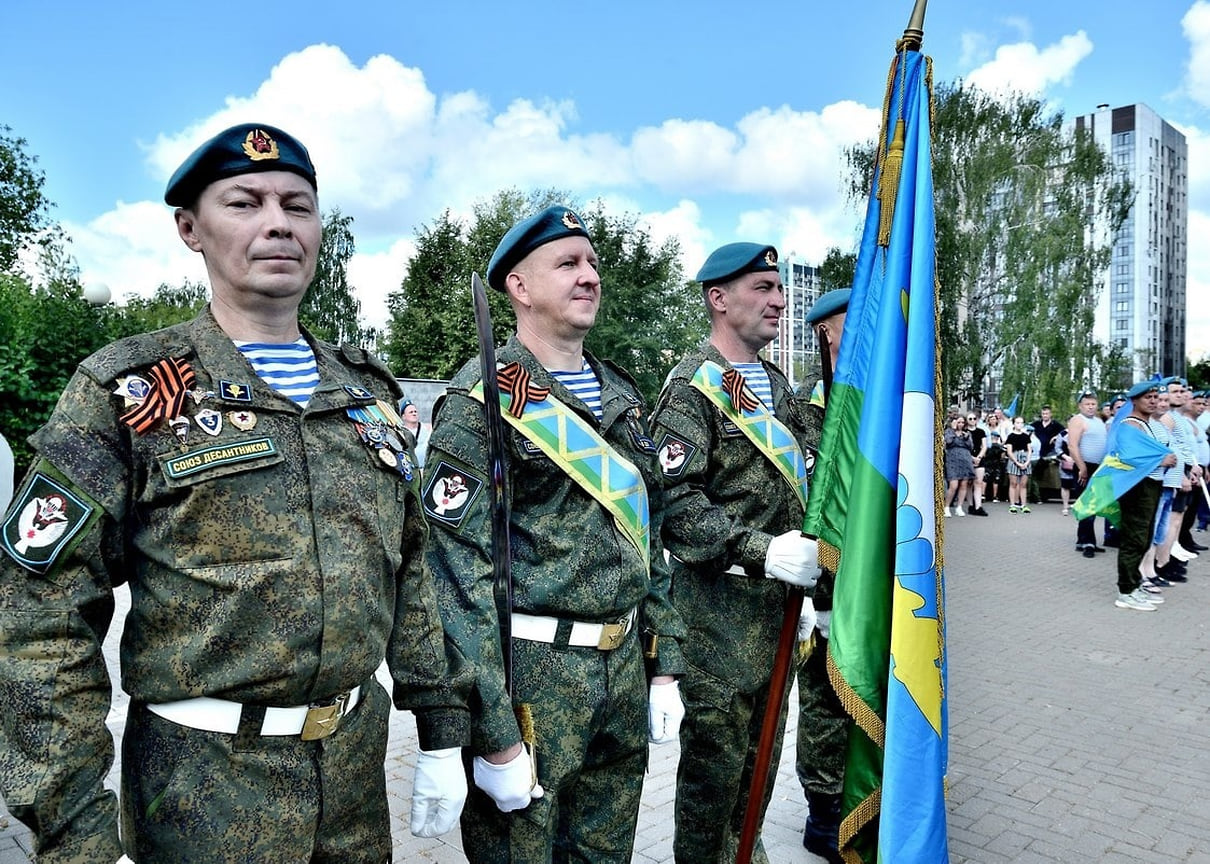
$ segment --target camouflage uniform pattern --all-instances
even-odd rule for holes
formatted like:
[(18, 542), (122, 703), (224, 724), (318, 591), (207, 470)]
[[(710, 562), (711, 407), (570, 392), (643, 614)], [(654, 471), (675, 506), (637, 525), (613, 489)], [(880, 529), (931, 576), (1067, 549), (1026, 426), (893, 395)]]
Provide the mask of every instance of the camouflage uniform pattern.
[[(849, 719), (829, 679), (826, 664), (828, 641), (816, 630), (816, 642), (812, 655), (798, 668), (799, 717), (796, 752), (796, 773), (806, 795), (838, 795), (842, 794)], [(813, 388), (804, 389), (812, 394), (806, 412), (808, 433), (806, 446), (814, 453), (818, 453), (825, 413), (822, 381)], [(824, 570), (815, 588), (813, 603), (817, 611), (831, 611), (835, 576), (830, 570)]]
[[(612, 622), (639, 607), (638, 624), (615, 651), (566, 646), (567, 635), (553, 644), (513, 639), (514, 685), (518, 700), (532, 704), (537, 744), (537, 769), (547, 796), (512, 814), (501, 814), (488, 797), (473, 789), (462, 818), (463, 846), (471, 862), (547, 862), (556, 848), (555, 861), (629, 862), (647, 753), (647, 690), (637, 632), (644, 630), (659, 634), (658, 655), (651, 674), (681, 674), (683, 625), (669, 599), (669, 575), (658, 538), (662, 506), (662, 483), (636, 385), (616, 367), (586, 355), (601, 384), (602, 421), (547, 372), (515, 336), (496, 353), (499, 364), (518, 361), (532, 374), (534, 387), (548, 387), (555, 398), (586, 419), (603, 439), (641, 471), (647, 487), (651, 517), (651, 551), (647, 563), (616, 526), (611, 515), (564, 471), (511, 426), (505, 432), (511, 502), (511, 560), (515, 612), (570, 621)], [(430, 556), (447, 633), (476, 666), (478, 695), (472, 722), (473, 751), (480, 755), (504, 750), (521, 738), (505, 687), (497, 610), (493, 594), (484, 407), (466, 394), (480, 378), (477, 359), (457, 373), (438, 406), (426, 461), (425, 503), (432, 531)], [(470, 484), (471, 494), (457, 511), (437, 508), (438, 485), (453, 472)]]
[[(765, 578), (764, 561), (771, 537), (802, 527), (804, 514), (798, 497), (776, 468), (690, 381), (704, 359), (728, 369), (730, 365), (713, 346), (707, 345), (686, 357), (671, 373), (652, 417), (653, 436), (660, 451), (677, 441), (684, 451), (684, 462), (672, 470), (665, 466), (666, 504), (663, 541), (673, 557), (673, 601), (690, 631), (684, 647), (687, 671), (681, 687), (687, 711), (680, 733), (682, 755), (678, 770), (675, 853), (677, 862), (716, 862), (734, 858), (734, 848), (742, 823), (787, 593), (785, 583)], [(765, 362), (773, 393), (775, 415), (792, 432), (802, 449), (805, 440), (804, 407), (779, 369)], [(761, 815), (772, 791), (775, 772), (770, 773)], [(759, 837), (754, 861), (765, 860)], [(781, 736), (779, 732), (772, 763), (779, 759)], [(725, 572), (738, 565), (745, 575)]]
[[(368, 682), (385, 656), (394, 679), (396, 706), (417, 711), (422, 747), (459, 746), (469, 738), (469, 669), (452, 675), (431, 577), (422, 554), (427, 532), (421, 511), (419, 471), (410, 481), (378, 459), (357, 435), (345, 409), (370, 402), (365, 391), (394, 404), (400, 391), (386, 368), (360, 349), (311, 341), (321, 379), (305, 411), (261, 382), (206, 309), (192, 322), (116, 342), (83, 362), (46, 425), (30, 439), (39, 457), (29, 476), (48, 474), (95, 510), (43, 576), (0, 554), (0, 784), (9, 809), (36, 833), (41, 862), (113, 861), (118, 855), (117, 806), (102, 784), (114, 755), (105, 720), (112, 695), (100, 648), (114, 610), (112, 588), (129, 581), (132, 604), (121, 641), (121, 675), (137, 719), (144, 704), (211, 696), (257, 706), (303, 706), (363, 684), (363, 701), (346, 721), (368, 729), (354, 755), (340, 744), (344, 729), (322, 742), (256, 738), (266, 751), (291, 751), (261, 799), (244, 799), (239, 783), (220, 782), (208, 799), (187, 788), (170, 808), (172, 789), (153, 786), (162, 771), (139, 774), (160, 758), (154, 722), (136, 722), (124, 738), (124, 806), (152, 800), (188, 833), (213, 817), (201, 805), (245, 808), (251, 820), (224, 828), (246, 844), (296, 840), (297, 824), (264, 817), (271, 812), (315, 812), (316, 771), (329, 783), (359, 791), (367, 815), (337, 828), (352, 831), (359, 845), (389, 849), (389, 825), (375, 796), (381, 792), (384, 707)], [(139, 437), (118, 418), (127, 410), (114, 384), (167, 358), (185, 358), (197, 375), (195, 392), (215, 391), (199, 404), (186, 397), (185, 415), (211, 407), (227, 418), (214, 438), (193, 424), (183, 445), (165, 422)], [(251, 459), (200, 461), (200, 471), (172, 479), (164, 460), (262, 439), (272, 441), (271, 451)], [(180, 728), (182, 759), (226, 759), (210, 733)], [(254, 429), (238, 429), (226, 412), (254, 411)], [(219, 780), (230, 779), (234, 762), (220, 761), (207, 769)], [(225, 382), (245, 385), (251, 400), (227, 399)], [(314, 832), (328, 828), (312, 821), (301, 840), (323, 847)], [(127, 814), (131, 826), (149, 814)]]

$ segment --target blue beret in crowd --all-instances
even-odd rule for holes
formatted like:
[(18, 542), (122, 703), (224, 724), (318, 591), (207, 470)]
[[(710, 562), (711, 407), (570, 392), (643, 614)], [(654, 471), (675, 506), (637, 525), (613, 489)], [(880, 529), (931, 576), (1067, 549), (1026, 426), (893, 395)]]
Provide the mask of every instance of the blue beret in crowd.
[(506, 278), (516, 265), (537, 248), (547, 243), (567, 237), (576, 236), (590, 238), (579, 216), (569, 208), (559, 205), (552, 205), (513, 225), (498, 244), (488, 264), (487, 275), (488, 285), (497, 290), (504, 291)]
[(1159, 381), (1148, 379), (1134, 384), (1125, 394), (1129, 400), (1153, 391), (1159, 393), (1166, 391), (1166, 385)]
[(846, 288), (829, 291), (820, 297), (805, 316), (805, 322), (812, 325), (833, 315), (847, 310), (851, 293), (851, 289)]
[(776, 247), (748, 242), (735, 242), (723, 246), (712, 252), (696, 275), (696, 280), (706, 287), (723, 282), (747, 273), (773, 271), (778, 271), (778, 255)]
[(164, 197), (167, 204), (176, 207), (191, 207), (206, 187), (215, 181), (243, 174), (270, 171), (290, 171), (301, 176), (317, 189), (315, 168), (305, 147), (291, 135), (272, 126), (248, 123), (234, 126), (221, 132), (197, 148), (181, 165), (169, 180)]

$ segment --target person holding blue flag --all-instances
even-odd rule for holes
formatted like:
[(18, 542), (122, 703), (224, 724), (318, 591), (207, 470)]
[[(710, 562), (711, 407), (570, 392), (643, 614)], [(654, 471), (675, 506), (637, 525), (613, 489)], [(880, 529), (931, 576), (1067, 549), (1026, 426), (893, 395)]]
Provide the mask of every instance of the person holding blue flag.
[(1144, 380), (1135, 384), (1126, 394), (1128, 400), (1113, 423), (1104, 459), (1071, 510), (1077, 519), (1090, 519), (1100, 514), (1118, 528), (1120, 545), (1117, 566), (1118, 596), (1114, 606), (1137, 611), (1155, 611), (1157, 605), (1143, 589), (1139, 566), (1150, 547), (1164, 470), (1176, 464), (1177, 456), (1156, 440), (1148, 422), (1157, 409), (1159, 395), (1164, 386), (1159, 380)]

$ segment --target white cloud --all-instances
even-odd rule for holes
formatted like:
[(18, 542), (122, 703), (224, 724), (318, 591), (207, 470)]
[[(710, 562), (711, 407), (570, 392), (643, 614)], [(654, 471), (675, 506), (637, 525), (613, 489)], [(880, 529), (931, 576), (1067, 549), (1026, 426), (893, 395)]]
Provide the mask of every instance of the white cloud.
[[(706, 120), (676, 119), (634, 131), (629, 139), (583, 130), (574, 103), (519, 99), (499, 109), (472, 91), (438, 95), (430, 90), (422, 72), (382, 54), (357, 67), (338, 46), (314, 45), (284, 57), (249, 95), (230, 96), (214, 113), (181, 130), (166, 132), (146, 146), (148, 169), (162, 182), (198, 144), (230, 125), (251, 120), (288, 129), (306, 143), (317, 166), (322, 208), (338, 207), (352, 219), (359, 250), (349, 269), (368, 324), (379, 327), (386, 319), (386, 295), (398, 288), (411, 254), (415, 229), (447, 210), (466, 216), (474, 203), (505, 187), (564, 189), (583, 199), (625, 197), (659, 240), (676, 233), (681, 242), (686, 272), (691, 275), (713, 246), (737, 237), (714, 237), (718, 224), (756, 199), (771, 208), (758, 236), (791, 240), (802, 255), (833, 242), (842, 208), (842, 148), (876, 135), (879, 110), (845, 100), (817, 111), (798, 111), (788, 106), (755, 109), (730, 129)], [(129, 293), (148, 295), (161, 283), (205, 278), (202, 261), (179, 243), (168, 208), (157, 202), (121, 203), (85, 225), (67, 225), (86, 280), (107, 282), (117, 298)], [(711, 200), (708, 217), (700, 201)]]
[(1186, 292), (1187, 320), (1186, 328), (1187, 338), (1186, 352), (1189, 357), (1196, 361), (1210, 354), (1210, 246), (1195, 239), (1210, 236), (1210, 213), (1204, 210), (1190, 212), (1188, 227), (1189, 237), (1194, 239), (1188, 245), (1187, 277)]
[(1210, 3), (1205, 0), (1198, 0), (1188, 10), (1181, 21), (1183, 32), (1190, 45), (1190, 56), (1186, 72), (1186, 91), (1192, 100), (1205, 107), (1210, 107)]
[(1019, 92), (1032, 96), (1039, 95), (1053, 84), (1069, 84), (1077, 65), (1093, 51), (1093, 44), (1084, 31), (1080, 30), (1075, 34), (1064, 36), (1056, 43), (1040, 49), (1029, 41), (1000, 46), (996, 51), (994, 58), (970, 72), (965, 78), (968, 82), (993, 93)]

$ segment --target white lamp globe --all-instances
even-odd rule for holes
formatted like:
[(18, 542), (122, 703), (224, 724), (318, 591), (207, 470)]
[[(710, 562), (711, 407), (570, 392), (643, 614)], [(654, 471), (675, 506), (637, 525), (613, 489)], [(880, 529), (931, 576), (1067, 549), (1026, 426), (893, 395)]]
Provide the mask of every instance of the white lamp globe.
[(83, 287), (83, 298), (92, 306), (102, 306), (108, 303), (111, 298), (111, 293), (109, 287), (104, 283), (89, 283)]

